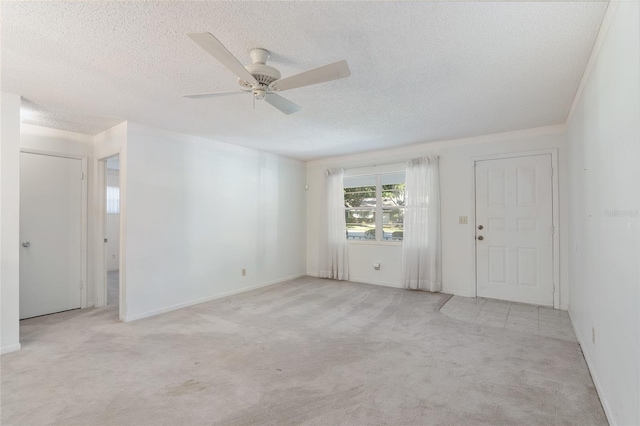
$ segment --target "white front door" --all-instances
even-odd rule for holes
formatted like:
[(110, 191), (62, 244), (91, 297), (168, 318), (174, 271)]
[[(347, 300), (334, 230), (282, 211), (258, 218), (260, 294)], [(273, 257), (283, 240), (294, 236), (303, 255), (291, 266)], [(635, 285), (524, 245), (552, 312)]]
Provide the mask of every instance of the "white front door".
[(73, 309), (81, 307), (82, 244), (82, 160), (21, 152), (20, 177), (20, 319)]
[(554, 301), (553, 265), (552, 164), (550, 154), (509, 158), (475, 162), (476, 178), (476, 235), (477, 295), (481, 297), (552, 306)]

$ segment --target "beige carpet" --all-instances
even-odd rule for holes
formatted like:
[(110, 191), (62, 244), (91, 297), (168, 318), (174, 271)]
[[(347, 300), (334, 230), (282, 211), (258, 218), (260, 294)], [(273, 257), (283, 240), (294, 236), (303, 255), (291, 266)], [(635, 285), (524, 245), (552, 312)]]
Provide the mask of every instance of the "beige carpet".
[(21, 327), (23, 351), (2, 356), (2, 425), (62, 424), (67, 425), (250, 425), (254, 424), (371, 425), (499, 425), (607, 424), (578, 343), (468, 323), (445, 316), (438, 309), (450, 296), (305, 277), (301, 279), (131, 323), (118, 323), (115, 307), (69, 312), (22, 321)]

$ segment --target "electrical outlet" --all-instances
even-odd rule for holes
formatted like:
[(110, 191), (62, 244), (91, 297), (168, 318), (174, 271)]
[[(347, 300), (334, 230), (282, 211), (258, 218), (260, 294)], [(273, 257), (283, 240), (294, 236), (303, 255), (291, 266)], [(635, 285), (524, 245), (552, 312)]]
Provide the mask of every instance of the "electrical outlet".
[(246, 270), (244, 267), (241, 271), (242, 276), (246, 276)]
[(595, 344), (595, 329), (596, 328), (592, 327), (592, 343)]
[(468, 217), (466, 216), (459, 216), (459, 224), (468, 224)]

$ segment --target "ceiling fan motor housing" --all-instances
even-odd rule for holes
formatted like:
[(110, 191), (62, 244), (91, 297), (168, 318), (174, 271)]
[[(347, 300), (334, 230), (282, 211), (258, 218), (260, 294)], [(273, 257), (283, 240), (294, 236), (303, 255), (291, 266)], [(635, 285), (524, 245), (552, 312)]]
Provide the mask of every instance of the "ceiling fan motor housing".
[[(269, 57), (269, 53), (266, 49), (256, 48), (250, 51), (250, 56), (253, 62), (253, 64), (244, 67), (251, 73), (261, 86), (269, 86), (272, 82), (281, 79), (281, 74), (276, 68), (266, 65), (266, 62)], [(251, 84), (239, 78), (239, 84), (245, 88), (252, 88)]]
[[(261, 85), (268, 86), (272, 82), (280, 79), (281, 77), (280, 72), (276, 69), (270, 66), (262, 64), (252, 64), (245, 67), (254, 77)], [(247, 88), (251, 88), (253, 86), (251, 84), (239, 78), (239, 84), (243, 87)]]

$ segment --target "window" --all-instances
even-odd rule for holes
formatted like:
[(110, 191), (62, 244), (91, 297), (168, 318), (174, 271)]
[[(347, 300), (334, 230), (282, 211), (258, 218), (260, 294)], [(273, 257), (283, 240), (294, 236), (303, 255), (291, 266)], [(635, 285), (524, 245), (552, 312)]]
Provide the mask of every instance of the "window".
[(119, 187), (107, 186), (106, 191), (106, 214), (120, 214), (119, 191)]
[(393, 172), (373, 175), (351, 176), (345, 176), (344, 181), (345, 211), (347, 240), (403, 241), (404, 203), (404, 188), (405, 172)]

